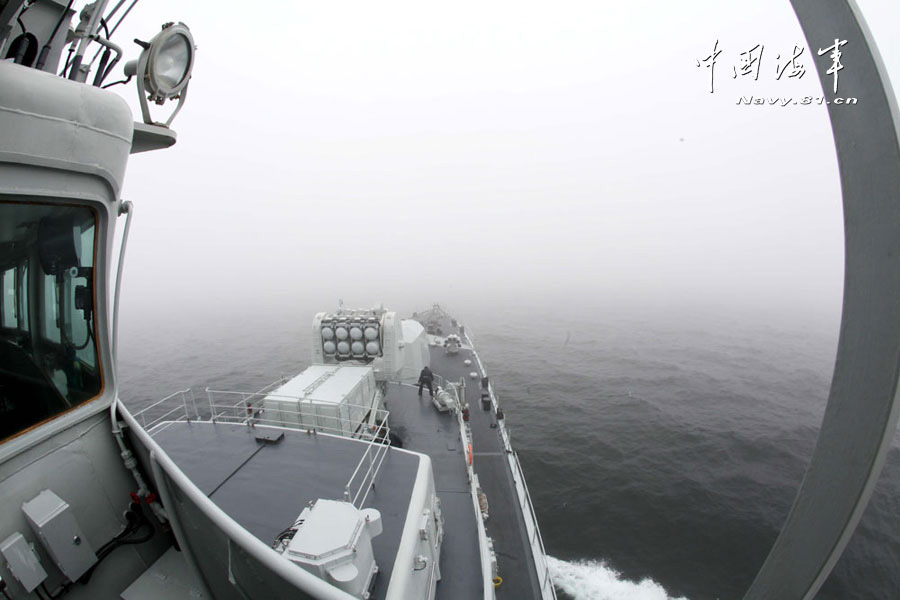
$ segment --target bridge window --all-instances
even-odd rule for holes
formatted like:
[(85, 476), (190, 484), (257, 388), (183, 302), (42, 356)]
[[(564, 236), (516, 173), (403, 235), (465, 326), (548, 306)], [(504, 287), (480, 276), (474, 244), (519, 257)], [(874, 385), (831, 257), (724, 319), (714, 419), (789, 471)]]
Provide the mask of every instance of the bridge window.
[(0, 199), (0, 354), (0, 440), (5, 440), (97, 396), (103, 387), (97, 352), (94, 291), (94, 249), (96, 230), (96, 214), (92, 209), (82, 206), (26, 203)]

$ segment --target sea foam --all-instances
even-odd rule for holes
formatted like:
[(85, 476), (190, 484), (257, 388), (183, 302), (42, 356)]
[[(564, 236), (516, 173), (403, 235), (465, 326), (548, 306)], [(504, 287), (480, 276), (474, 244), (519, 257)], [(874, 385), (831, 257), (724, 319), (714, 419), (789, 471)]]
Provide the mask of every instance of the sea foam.
[(688, 600), (684, 598), (671, 598), (662, 586), (650, 579), (645, 579), (635, 582), (624, 579), (621, 574), (608, 566), (602, 561), (589, 560), (565, 561), (548, 556), (547, 561), (555, 585), (576, 600)]

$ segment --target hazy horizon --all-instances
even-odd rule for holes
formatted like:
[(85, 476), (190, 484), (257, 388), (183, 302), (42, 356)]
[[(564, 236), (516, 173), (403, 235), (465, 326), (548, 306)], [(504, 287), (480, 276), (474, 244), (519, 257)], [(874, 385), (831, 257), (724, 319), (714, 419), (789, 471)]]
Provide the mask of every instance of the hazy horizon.
[[(796, 44), (807, 46), (788, 2), (771, 1), (747, 5), (640, 3), (599, 7), (589, 3), (462, 3), (450, 9), (407, 3), (335, 5), (268, 3), (266, 15), (225, 12), (208, 2), (139, 4), (122, 29), (121, 39), (150, 38), (164, 20), (188, 22), (200, 49), (185, 107), (173, 124), (179, 142), (170, 150), (132, 156), (123, 196), (136, 204), (123, 281), (122, 325), (183, 311), (243, 315), (304, 305), (332, 309), (340, 298), (348, 305), (426, 306), (435, 300), (454, 305), (605, 306), (664, 311), (718, 311), (811, 319), (834, 329), (840, 313), (843, 271), (843, 234), (838, 174), (826, 107), (736, 106), (739, 97), (821, 95), (808, 48), (805, 78), (775, 81), (775, 67)], [(884, 1), (861, 3), (890, 72), (898, 73), (900, 44), (892, 34), (899, 10)], [(735, 76), (740, 54), (758, 43), (767, 48), (758, 82)], [(711, 95), (708, 69), (696, 67), (717, 42), (723, 53)], [(134, 105), (133, 89), (119, 91)]]
[[(130, 59), (138, 55), (131, 38), (149, 39), (168, 20), (188, 23), (200, 48), (184, 108), (173, 124), (179, 142), (169, 150), (131, 156), (123, 197), (135, 204), (121, 297), (121, 380), (124, 399), (136, 408), (179, 389), (235, 389), (254, 389), (308, 365), (311, 317), (318, 311), (383, 304), (405, 316), (439, 302), (470, 327), (507, 408), (552, 556), (632, 565), (627, 578), (658, 577), (686, 589), (704, 590), (715, 576), (736, 589), (757, 569), (788, 507), (825, 407), (839, 328), (844, 262), (841, 190), (826, 105), (740, 105), (746, 96), (787, 99), (823, 96), (815, 65), (829, 40), (806, 42), (788, 0), (739, 3), (465, 1), (446, 5), (403, 0), (331, 3), (270, 2), (239, 12), (205, 0), (140, 2), (118, 36)], [(858, 581), (889, 589), (898, 536), (886, 524), (896, 512), (895, 442), (880, 490), (838, 571), (848, 586)], [(900, 83), (900, 4), (886, 0), (859, 1), (895, 87)], [(804, 77), (777, 77), (800, 46)], [(721, 50), (714, 77), (703, 61)], [(119, 91), (136, 108), (134, 86)]]

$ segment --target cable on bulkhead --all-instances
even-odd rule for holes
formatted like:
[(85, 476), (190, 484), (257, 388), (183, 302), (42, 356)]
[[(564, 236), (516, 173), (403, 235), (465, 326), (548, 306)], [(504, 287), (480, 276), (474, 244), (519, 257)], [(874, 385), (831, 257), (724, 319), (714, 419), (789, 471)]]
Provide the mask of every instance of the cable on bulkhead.
[(59, 28), (64, 20), (73, 3), (73, 0), (69, 0), (69, 1), (65, 9), (61, 14), (48, 40), (42, 48), (36, 64), (35, 68), (39, 70), (43, 70), (43, 67), (46, 62), (51, 46), (50, 46), (57, 33)]

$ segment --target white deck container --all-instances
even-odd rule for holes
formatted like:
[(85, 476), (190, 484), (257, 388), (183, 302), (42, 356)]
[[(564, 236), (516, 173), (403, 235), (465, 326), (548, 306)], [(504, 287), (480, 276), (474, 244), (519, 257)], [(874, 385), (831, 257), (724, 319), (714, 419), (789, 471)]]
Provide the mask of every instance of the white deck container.
[(373, 368), (366, 366), (336, 365), (313, 365), (266, 396), (263, 401), (267, 419), (282, 423), (287, 426), (298, 426), (341, 435), (353, 435), (357, 433), (368, 414), (376, 395), (376, 384)]

